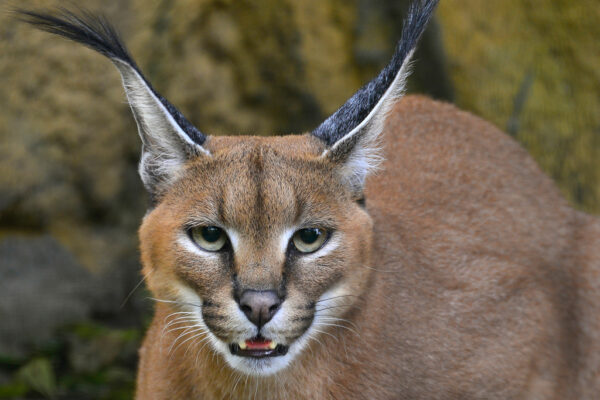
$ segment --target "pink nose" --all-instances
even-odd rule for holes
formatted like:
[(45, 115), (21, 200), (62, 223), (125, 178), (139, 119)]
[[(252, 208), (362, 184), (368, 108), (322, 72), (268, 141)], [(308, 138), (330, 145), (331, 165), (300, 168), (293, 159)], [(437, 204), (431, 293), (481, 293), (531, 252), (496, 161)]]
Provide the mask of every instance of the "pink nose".
[(259, 329), (269, 321), (270, 321), (278, 310), (281, 304), (281, 299), (275, 291), (269, 290), (265, 291), (245, 290), (240, 298), (239, 304), (241, 309), (250, 321), (256, 325)]

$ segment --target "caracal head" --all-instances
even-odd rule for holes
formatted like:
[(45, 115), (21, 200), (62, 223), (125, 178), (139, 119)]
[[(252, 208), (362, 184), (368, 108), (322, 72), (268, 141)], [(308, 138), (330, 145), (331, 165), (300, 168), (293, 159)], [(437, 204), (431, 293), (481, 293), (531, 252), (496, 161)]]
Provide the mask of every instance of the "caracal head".
[[(147, 214), (140, 231), (145, 276), (149, 288), (158, 299), (173, 301), (176, 309), (190, 313), (191, 321), (205, 332), (197, 338), (205, 341), (224, 357), (232, 368), (251, 374), (268, 374), (281, 370), (306, 348), (308, 342), (333, 325), (343, 323), (343, 315), (358, 299), (368, 281), (372, 232), (371, 220), (358, 196), (340, 177), (338, 165), (321, 156), (326, 147), (311, 135), (280, 137), (212, 137), (205, 144), (212, 157), (200, 157), (189, 162), (155, 208)], [(253, 293), (274, 293), (271, 310), (257, 323), (244, 308), (243, 295)], [(244, 354), (240, 347), (254, 338), (262, 338), (274, 347), (272, 356), (258, 357)], [(210, 246), (211, 237), (202, 237), (202, 228), (217, 227), (222, 233), (214, 235), (216, 246)]]
[(376, 168), (379, 160), (377, 145), (388, 110), (403, 93), (410, 58), (438, 0), (416, 0), (410, 7), (396, 51), (390, 63), (370, 82), (362, 88), (312, 132), (301, 136), (273, 137), (211, 137), (198, 130), (167, 100), (158, 93), (144, 76), (113, 28), (106, 20), (86, 13), (79, 15), (63, 10), (59, 16), (27, 11), (20, 12), (24, 20), (42, 29), (81, 43), (108, 57), (120, 72), (142, 143), (142, 155), (138, 170), (153, 203), (140, 230), (142, 256), (146, 281), (155, 298), (166, 303), (173, 311), (165, 329), (185, 329), (177, 339), (195, 345), (196, 351), (214, 351), (224, 358), (231, 368), (253, 375), (271, 374), (287, 366), (305, 350), (309, 341), (327, 333), (328, 328), (344, 323), (344, 316), (364, 293), (369, 280), (372, 234), (372, 222), (364, 206), (363, 190), (367, 175)]

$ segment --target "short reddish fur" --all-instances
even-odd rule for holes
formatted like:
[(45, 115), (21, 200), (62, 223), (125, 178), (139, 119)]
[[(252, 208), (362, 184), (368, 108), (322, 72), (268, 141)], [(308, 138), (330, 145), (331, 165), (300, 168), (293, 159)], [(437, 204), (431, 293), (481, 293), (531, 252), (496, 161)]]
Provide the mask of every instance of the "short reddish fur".
[[(441, 399), (595, 399), (600, 392), (600, 232), (599, 220), (572, 209), (529, 155), (518, 144), (490, 124), (451, 105), (411, 96), (401, 99), (388, 116), (382, 144), (386, 161), (378, 173), (368, 178), (366, 194), (368, 215), (372, 218), (372, 232), (362, 236), (373, 244), (356, 254), (367, 261), (344, 272), (362, 291), (343, 317), (355, 324), (360, 336), (348, 330), (331, 329), (337, 339), (324, 335), (286, 369), (271, 377), (240, 379), (218, 354), (183, 347), (168, 353), (177, 332), (163, 333), (167, 315), (174, 310), (167, 304), (157, 304), (154, 319), (141, 349), (137, 393), (138, 399), (286, 398)], [(147, 216), (140, 231), (144, 271), (152, 292), (164, 294), (176, 276), (172, 270), (177, 262), (171, 244), (178, 208), (192, 207), (206, 181), (182, 181), (176, 189), (178, 202), (163, 202)], [(205, 147), (216, 154), (241, 146), (270, 147), (313, 161), (323, 149), (315, 138), (305, 136), (284, 138), (211, 138)], [(359, 216), (343, 228), (371, 231), (368, 218)]]

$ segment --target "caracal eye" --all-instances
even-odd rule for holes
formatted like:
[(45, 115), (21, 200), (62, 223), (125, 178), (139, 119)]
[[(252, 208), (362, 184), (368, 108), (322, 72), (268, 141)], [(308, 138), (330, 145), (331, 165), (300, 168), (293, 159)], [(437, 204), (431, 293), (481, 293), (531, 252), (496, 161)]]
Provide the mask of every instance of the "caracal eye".
[(305, 228), (299, 230), (295, 232), (292, 238), (292, 242), (297, 250), (303, 253), (310, 253), (314, 252), (322, 247), (325, 242), (327, 238), (327, 233), (325, 230), (318, 228)]
[(227, 238), (225, 233), (222, 229), (215, 226), (200, 226), (198, 227), (194, 227), (190, 229), (190, 235), (193, 241), (201, 248), (207, 251), (211, 251), (213, 252), (221, 250), (227, 242)]

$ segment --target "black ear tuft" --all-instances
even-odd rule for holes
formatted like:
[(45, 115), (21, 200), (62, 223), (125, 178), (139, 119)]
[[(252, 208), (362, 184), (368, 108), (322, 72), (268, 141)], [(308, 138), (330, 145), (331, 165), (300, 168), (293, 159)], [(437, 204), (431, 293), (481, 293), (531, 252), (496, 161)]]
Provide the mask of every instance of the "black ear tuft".
[(26, 10), (18, 10), (16, 11), (21, 21), (31, 24), (41, 30), (64, 37), (84, 45), (112, 59), (117, 59), (136, 67), (138, 69), (115, 29), (107, 20), (103, 15), (94, 15), (84, 10), (80, 10), (79, 15), (60, 7), (58, 15), (52, 15), (49, 13), (42, 13)]
[(128, 65), (138, 73), (148, 87), (191, 141), (201, 146), (206, 141), (206, 136), (187, 120), (180, 111), (176, 108), (166, 99), (156, 92), (150, 83), (145, 78), (131, 56), (116, 30), (103, 15), (96, 15), (84, 10), (79, 10), (77, 14), (60, 7), (56, 15), (26, 10), (16, 10), (19, 19), (44, 31), (64, 37), (84, 45), (104, 55), (113, 61), (119, 61)]
[(403, 25), (402, 35), (392, 59), (390, 63), (380, 72), (378, 76), (361, 88), (343, 105), (311, 133), (322, 140), (329, 146), (333, 145), (364, 122), (380, 102), (406, 63), (407, 59), (414, 49), (428, 22), (439, 0), (413, 0), (409, 8), (408, 13)]

